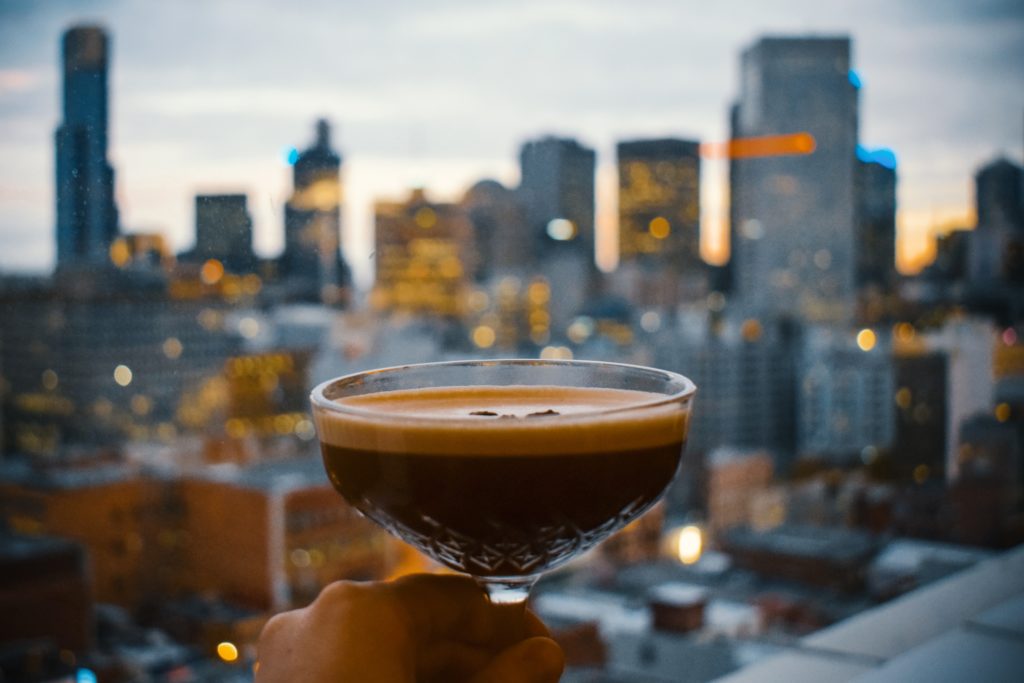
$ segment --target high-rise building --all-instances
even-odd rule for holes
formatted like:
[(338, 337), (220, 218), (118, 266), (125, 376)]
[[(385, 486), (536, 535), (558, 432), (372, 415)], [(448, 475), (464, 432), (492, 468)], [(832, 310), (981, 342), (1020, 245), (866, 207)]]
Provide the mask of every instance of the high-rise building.
[(733, 135), (740, 138), (808, 133), (814, 139), (813, 153), (737, 159), (732, 161), (731, 193), (733, 225), (732, 270), (737, 297), (756, 311), (799, 316), (814, 321), (844, 321), (853, 315), (855, 299), (856, 239), (855, 157), (858, 125), (858, 79), (850, 69), (850, 38), (788, 38), (764, 37), (742, 54), (740, 95), (735, 109)]
[(535, 239), (535, 257), (543, 257), (555, 250), (576, 252), (592, 267), (594, 263), (595, 229), (595, 181), (596, 153), (573, 139), (545, 137), (524, 144), (520, 152), (521, 180), (519, 189), (525, 209), (528, 228)]
[(108, 66), (109, 40), (103, 28), (92, 26), (78, 26), (68, 30), (63, 37), (63, 121), (55, 133), (56, 153), (56, 212), (57, 264), (62, 267), (78, 263), (100, 262), (106, 259), (109, 247), (119, 232), (119, 222), (114, 193), (114, 171), (107, 158), (108, 140)]
[(998, 159), (981, 168), (975, 175), (976, 193), (977, 227), (970, 237), (968, 259), (969, 280), (972, 286), (979, 290), (991, 293), (993, 289), (1009, 285), (1021, 286), (1024, 282), (1024, 208), (1021, 185), (1024, 174), (1019, 166), (1006, 159)]
[(532, 264), (533, 245), (527, 230), (522, 206), (516, 192), (493, 180), (482, 180), (473, 185), (466, 193), (461, 202), (473, 226), (479, 257), (476, 279), (482, 281), (490, 278), (521, 273)]
[(249, 272), (254, 268), (256, 259), (253, 251), (252, 234), (252, 220), (247, 207), (247, 198), (245, 194), (224, 194), (220, 195), (196, 195), (195, 200), (195, 215), (196, 245), (193, 254), (198, 260), (217, 259), (222, 263), (226, 270), (236, 272)]
[(873, 289), (883, 294), (891, 292), (896, 284), (896, 189), (897, 181), (895, 157), (890, 155), (872, 154), (859, 147), (856, 175), (857, 218), (856, 259), (857, 264), (856, 281), (858, 290)]
[(803, 457), (816, 457), (842, 464), (848, 464), (861, 460), (869, 464), (893, 443), (895, 428), (893, 403), (894, 387), (894, 363), (887, 339), (879, 340), (872, 329), (869, 343), (851, 331), (829, 328), (813, 328), (806, 334), (797, 369), (797, 451)]
[[(710, 319), (702, 313), (686, 312), (677, 318), (674, 326), (663, 328), (656, 339), (654, 365), (689, 376), (700, 387), (701, 400), (695, 403), (687, 450), (697, 454), (725, 446), (771, 450), (781, 458), (788, 456), (793, 441), (793, 360), (791, 356), (792, 332), (786, 325), (749, 318)], [(785, 462), (779, 462), (779, 470), (785, 469)]]
[(679, 301), (681, 293), (699, 293), (706, 274), (700, 254), (699, 220), (700, 216), (700, 169), (699, 146), (698, 142), (676, 139), (656, 139), (621, 142), (617, 145), (619, 186), (619, 227), (620, 267), (634, 267), (642, 271), (641, 281), (654, 284), (659, 290), (640, 297), (641, 303), (672, 305)]
[(0, 291), (0, 306), (4, 311), (4, 323), (0, 328), (0, 384), (6, 388), (0, 400), (5, 430), (3, 450), (48, 457), (60, 456), (70, 446), (115, 448), (126, 440), (176, 434), (181, 406), (200, 407), (183, 401), (184, 394), (221, 370), (224, 361), (240, 347), (239, 335), (225, 326), (225, 301), (216, 299), (181, 299), (169, 294), (167, 283), (147, 271), (110, 270), (94, 274), (77, 274), (66, 282), (37, 285), (22, 291)]
[(293, 299), (342, 303), (344, 289), (350, 285), (349, 271), (340, 250), (342, 189), (341, 184), (341, 156), (330, 147), (330, 123), (321, 119), (316, 124), (316, 139), (313, 145), (295, 156), (293, 170), (294, 191), (285, 208), (285, 247), (280, 262), (282, 276), (291, 284)]
[(473, 240), (473, 227), (464, 209), (454, 204), (430, 202), (422, 190), (415, 190), (405, 202), (378, 202), (375, 206), (375, 248), (376, 278), (370, 301), (377, 309), (435, 315), (445, 317), (461, 317), (472, 274), (476, 267), (476, 250)]
[(519, 190), (525, 213), (527, 229), (533, 243), (532, 270), (544, 276), (558, 295), (551, 302), (552, 327), (556, 336), (564, 333), (565, 328), (581, 308), (596, 271), (595, 256), (595, 181), (596, 153), (573, 139), (545, 137), (524, 144), (520, 152), (521, 179)]

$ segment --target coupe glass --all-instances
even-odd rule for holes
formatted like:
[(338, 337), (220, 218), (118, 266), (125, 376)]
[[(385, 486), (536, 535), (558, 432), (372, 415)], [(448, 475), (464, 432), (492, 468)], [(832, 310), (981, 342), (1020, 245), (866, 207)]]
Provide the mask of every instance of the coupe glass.
[(664, 493), (679, 469), (695, 386), (681, 375), (651, 368), (603, 362), (547, 360), (487, 360), (420, 364), (368, 371), (331, 380), (314, 388), (311, 399), (325, 465), (332, 484), (350, 504), (394, 535), (446, 566), (474, 577), (495, 603), (523, 603), (539, 576), (591, 548), (648, 510)]

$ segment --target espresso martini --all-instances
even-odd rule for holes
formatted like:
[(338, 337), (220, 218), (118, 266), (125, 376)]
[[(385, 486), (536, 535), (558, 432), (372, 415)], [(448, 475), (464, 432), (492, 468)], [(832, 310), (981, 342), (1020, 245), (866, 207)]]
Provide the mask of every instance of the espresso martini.
[(479, 577), (532, 576), (552, 568), (589, 548), (642, 514), (661, 496), (678, 471), (688, 415), (663, 394), (622, 389), (559, 386), (487, 385), (395, 390), (334, 398), (340, 410), (315, 411), (325, 466), (334, 487), (355, 507), (390, 531), (450, 567)]

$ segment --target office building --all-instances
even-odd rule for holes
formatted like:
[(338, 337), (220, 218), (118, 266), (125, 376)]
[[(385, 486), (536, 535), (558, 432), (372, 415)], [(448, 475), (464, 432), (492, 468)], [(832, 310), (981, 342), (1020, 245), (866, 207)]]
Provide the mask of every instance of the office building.
[(109, 39), (103, 28), (92, 26), (77, 26), (65, 32), (62, 43), (63, 57), (63, 119), (55, 134), (56, 152), (56, 227), (58, 267), (103, 262), (107, 257), (108, 249), (120, 230), (114, 191), (114, 171), (108, 160), (108, 87)]
[(545, 137), (524, 144), (520, 152), (521, 178), (519, 192), (533, 246), (532, 261), (533, 271), (545, 277), (559, 296), (553, 299), (551, 308), (552, 324), (556, 334), (564, 334), (566, 327), (582, 306), (596, 274), (595, 251), (595, 181), (596, 153), (573, 139)]
[(216, 195), (196, 195), (195, 200), (195, 220), (196, 244), (191, 256), (193, 260), (202, 261), (213, 259), (220, 261), (226, 271), (237, 273), (247, 273), (252, 271), (256, 264), (252, 238), (252, 221), (248, 208), (246, 194), (220, 194)]
[(897, 179), (895, 157), (891, 155), (873, 154), (859, 147), (856, 168), (857, 229), (856, 244), (856, 282), (859, 292), (869, 290), (880, 295), (885, 295), (893, 292), (897, 280), (896, 261), (896, 199)]
[(893, 357), (886, 339), (880, 339), (875, 332), (861, 337), (858, 332), (831, 328), (813, 328), (806, 333), (797, 368), (797, 451), (801, 456), (819, 458), (835, 464), (850, 465), (861, 461), (871, 464), (880, 453), (891, 446), (895, 437)]
[(294, 190), (285, 207), (285, 248), (280, 260), (280, 274), (289, 285), (290, 297), (295, 300), (336, 304), (344, 304), (347, 297), (346, 292), (351, 284), (349, 271), (340, 250), (342, 189), (341, 182), (341, 156), (331, 148), (330, 124), (321, 118), (316, 124), (316, 137), (313, 145), (292, 157)]
[(914, 481), (920, 484), (930, 481), (942, 482), (946, 477), (947, 433), (949, 402), (949, 356), (944, 350), (907, 353), (894, 354), (895, 401), (896, 405), (894, 440), (892, 446), (891, 464), (888, 469), (895, 478)]
[(741, 86), (733, 120), (733, 136), (743, 138), (806, 133), (813, 137), (813, 147), (767, 156), (733, 159), (731, 169), (733, 294), (758, 312), (796, 316), (813, 321), (844, 321), (854, 312), (856, 277), (856, 234), (855, 159), (858, 123), (858, 80), (850, 70), (850, 40), (846, 38), (788, 38), (764, 37), (742, 54)]
[(375, 206), (375, 247), (376, 279), (371, 295), (371, 304), (379, 310), (424, 314), (450, 318), (461, 317), (464, 313), (472, 275), (476, 268), (477, 254), (473, 238), (473, 227), (464, 209), (456, 204), (430, 202), (422, 190), (415, 190), (405, 202), (377, 202)]
[(692, 299), (704, 293), (706, 276), (705, 265), (700, 255), (700, 165), (698, 142), (676, 139), (653, 139), (621, 142), (617, 145), (619, 208), (619, 240), (620, 268), (638, 270), (638, 283), (644, 286), (629, 299), (643, 305), (673, 306), (682, 299)]
[[(998, 159), (980, 168), (975, 177), (977, 226), (969, 238), (968, 260), (969, 282), (976, 291), (990, 298), (994, 295), (1019, 300), (1019, 289), (1024, 283), (1024, 209), (1022, 185), (1024, 174), (1019, 166), (1006, 159)], [(1014, 294), (1006, 291), (1007, 286), (1015, 288)], [(1020, 304), (1016, 306), (1018, 316)]]
[(527, 229), (523, 207), (516, 192), (493, 180), (482, 180), (473, 185), (466, 193), (461, 202), (473, 226), (475, 242), (478, 248), (479, 260), (474, 276), (477, 281), (485, 281), (491, 278), (523, 274), (532, 263), (534, 244)]
[(706, 453), (721, 446), (766, 449), (777, 456), (776, 471), (786, 471), (785, 459), (793, 445), (793, 360), (791, 356), (792, 332), (783, 325), (753, 318), (732, 317), (722, 320), (711, 320), (703, 314), (687, 312), (679, 316), (673, 326), (665, 326), (654, 338), (654, 365), (684, 374), (700, 386), (700, 399), (695, 402), (688, 442), (687, 452)]
[(4, 311), (4, 325), (0, 326), (0, 365), (2, 372), (5, 451), (42, 456), (57, 456), (70, 445), (113, 448), (127, 439), (174, 434), (184, 393), (200, 384), (205, 378), (219, 373), (226, 359), (240, 348), (239, 336), (225, 326), (225, 301), (213, 298), (179, 299), (170, 295), (166, 284), (147, 272), (112, 270), (87, 276), (79, 274), (68, 282), (39, 285), (24, 291), (0, 291), (0, 304)]

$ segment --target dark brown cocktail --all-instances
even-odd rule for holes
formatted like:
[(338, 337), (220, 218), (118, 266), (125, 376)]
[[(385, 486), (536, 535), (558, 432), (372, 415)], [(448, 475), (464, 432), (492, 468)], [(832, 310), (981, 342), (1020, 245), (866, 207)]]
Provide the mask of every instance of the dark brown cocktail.
[(484, 584), (530, 584), (540, 574), (585, 551), (644, 512), (659, 499), (678, 471), (687, 424), (692, 383), (683, 398), (651, 390), (614, 387), (531, 384), (490, 384), (404, 388), (387, 382), (380, 392), (359, 384), (357, 393), (325, 394), (325, 406), (313, 399), (325, 466), (335, 488), (354, 506), (388, 530), (449, 567), (473, 575)]

